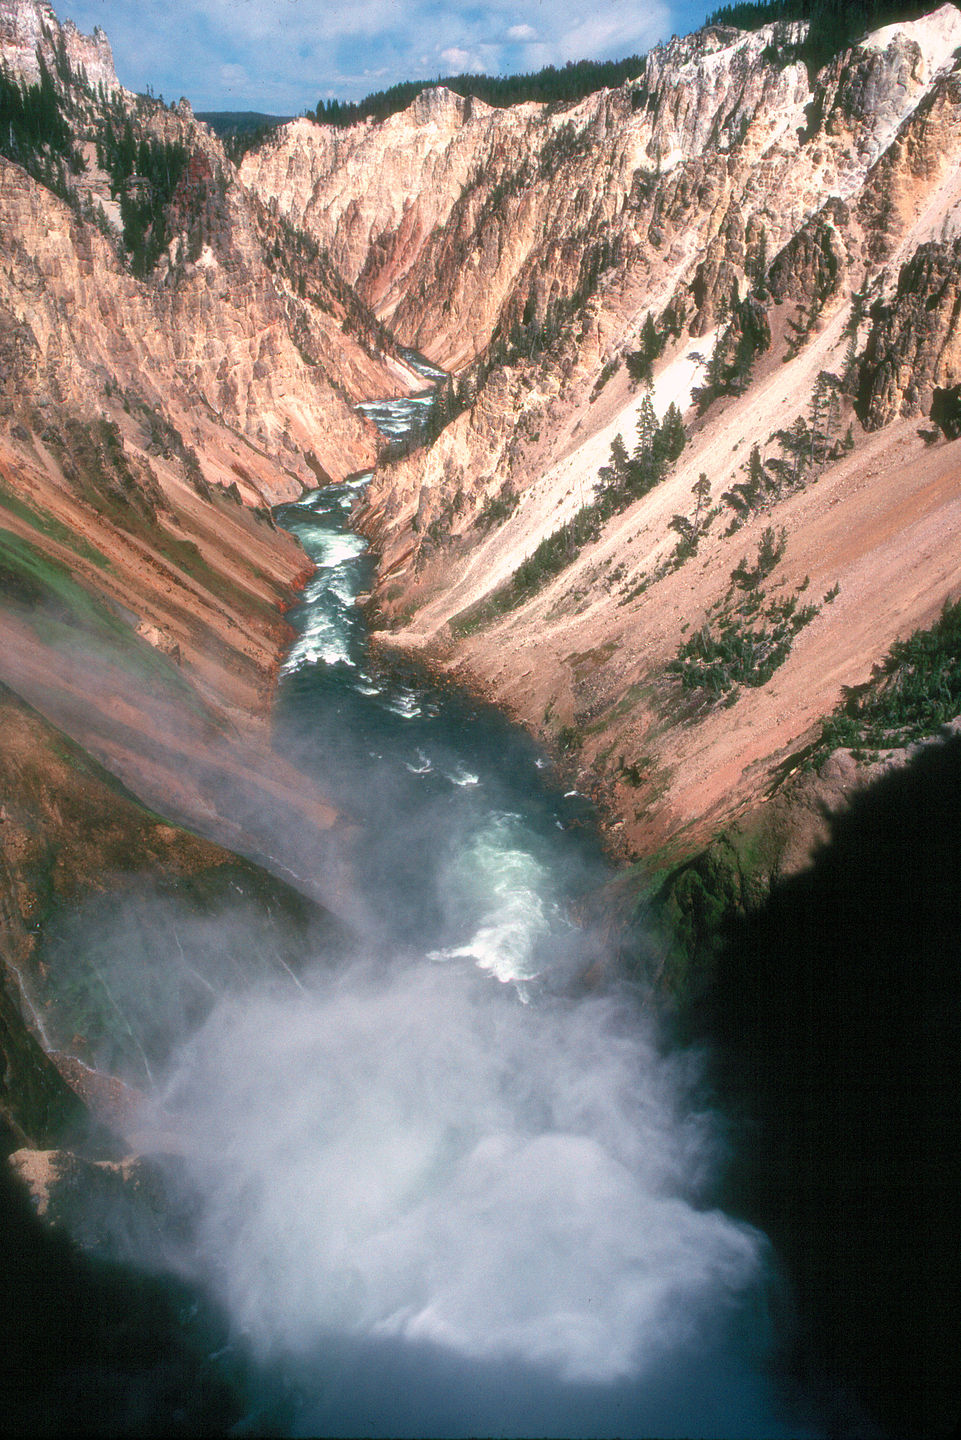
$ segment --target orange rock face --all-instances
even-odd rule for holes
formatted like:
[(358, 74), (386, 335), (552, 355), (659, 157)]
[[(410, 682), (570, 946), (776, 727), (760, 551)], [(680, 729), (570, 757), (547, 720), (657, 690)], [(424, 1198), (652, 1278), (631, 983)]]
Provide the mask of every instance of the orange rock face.
[[(335, 248), (362, 290), (409, 342), (462, 371), (465, 407), (430, 448), (376, 472), (360, 521), (383, 555), (377, 599), (388, 642), (425, 650), (566, 750), (583, 783), (600, 794), (625, 852), (640, 855), (670, 840), (693, 846), (764, 797), (786, 760), (809, 742), (846, 687), (863, 682), (894, 639), (931, 620), (958, 591), (958, 469), (952, 441), (927, 423), (934, 395), (958, 384), (955, 328), (958, 218), (958, 12), (946, 6), (919, 21), (886, 27), (812, 77), (797, 54), (804, 27), (770, 26), (753, 35), (716, 28), (656, 49), (640, 79), (556, 113), (533, 105), (500, 112), (441, 93), (389, 121), (341, 132), (296, 121), (244, 164), (251, 186)], [(682, 691), (671, 667), (688, 638), (722, 611), (737, 567), (757, 551), (767, 528), (786, 537), (771, 596), (807, 596), (820, 608), (770, 680), (728, 692), (726, 706)], [(655, 490), (620, 509), (532, 590), (508, 594), (517, 570), (600, 493), (616, 435), (632, 450), (643, 395), (625, 372), (651, 315), (663, 349), (653, 362), (653, 403), (659, 419), (673, 401), (685, 412), (688, 444)], [(677, 540), (700, 476), (707, 476), (709, 520), (693, 553), (675, 565)], [(750, 302), (756, 354), (738, 383), (724, 381), (709, 404), (705, 387), (739, 352)], [(770, 479), (755, 507), (732, 509), (754, 445)], [(789, 458), (790, 430), (830, 426), (830, 456)]]

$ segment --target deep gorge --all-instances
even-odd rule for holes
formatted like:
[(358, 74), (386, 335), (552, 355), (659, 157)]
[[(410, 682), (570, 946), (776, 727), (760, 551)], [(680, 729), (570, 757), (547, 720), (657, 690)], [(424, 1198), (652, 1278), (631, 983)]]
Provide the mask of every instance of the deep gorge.
[(275, 128), (235, 164), (189, 106), (123, 90), (103, 32), (84, 38), (40, 0), (0, 1), (0, 611), (0, 1143), (3, 1149), (4, 1425), (14, 1432), (943, 1436), (957, 1424), (959, 1063), (961, 494), (958, 483), (961, 17), (952, 5), (812, 46), (803, 20), (714, 25), (656, 47), (611, 88), (556, 103), (495, 106), (435, 85), (393, 114), (333, 127), (308, 116)]
[[(586, 799), (563, 791), (549, 759), (498, 714), (408, 662), (370, 652), (356, 596), (369, 585), (370, 560), (347, 524), (366, 479), (316, 492), (278, 514), (318, 566), (302, 600), (279, 698), (277, 745), (353, 816), (341, 909), (352, 937), (309, 938), (293, 951), (285, 928), (256, 940), (236, 906), (205, 915), (157, 893), (75, 913), (48, 939), (53, 1035), (78, 1014), (78, 957), (87, 955), (87, 1008), (99, 998), (100, 1063), (146, 1097), (126, 1122), (156, 1172), (169, 1220), (152, 1220), (137, 1186), (99, 1193), (87, 1176), (67, 1223), (139, 1269), (177, 1281), (69, 1272), (80, 1293), (125, 1285), (110, 1307), (177, 1345), (173, 1375), (150, 1352), (119, 1355), (121, 1393), (105, 1397), (99, 1361), (64, 1339), (59, 1362), (99, 1399), (88, 1428), (102, 1430), (104, 1403), (125, 1429), (145, 1402), (166, 1432), (241, 1422), (296, 1433), (798, 1434), (869, 1433), (872, 1410), (904, 1433), (935, 1433), (954, 1400), (951, 1340), (920, 1321), (933, 1290), (947, 1295), (954, 1195), (930, 1168), (933, 1142), (950, 1151), (952, 1104), (951, 954), (960, 929), (956, 903), (957, 827), (931, 803), (957, 792), (957, 747), (929, 752), (850, 814), (816, 868), (730, 933), (712, 984), (670, 1020), (624, 975), (624, 946), (571, 918), (610, 878)], [(882, 1051), (892, 1105), (930, 1116), (914, 1150), (894, 1156), (857, 1088)], [(937, 1205), (926, 1259), (904, 1232), (906, 1185)], [(39, 1378), (23, 1427), (59, 1413)], [(40, 1260), (39, 1273), (71, 1299), (62, 1253)], [(868, 1332), (891, 1352), (880, 1373), (857, 1343)], [(915, 816), (917, 825), (887, 858), (876, 843)], [(61, 1424), (86, 1413), (78, 1391), (66, 1386)], [(190, 1304), (196, 1318), (185, 1329), (168, 1308)], [(332, 858), (304, 849), (301, 874)], [(904, 1208), (889, 1211), (887, 1164)], [(49, 1346), (52, 1383), (60, 1387), (55, 1334)], [(925, 970), (903, 975), (908, 946)], [(836, 934), (821, 925), (827, 894)]]
[[(352, 878), (340, 904), (353, 938), (314, 955), (302, 946), (296, 974), (272, 947), (229, 905), (216, 919), (157, 894), (75, 912), (48, 942), (48, 1033), (64, 1032), (80, 1012), (103, 1039), (97, 1062), (144, 1097), (125, 1124), (157, 1171), (170, 1221), (151, 1222), (138, 1187), (99, 1195), (89, 1171), (68, 1223), (136, 1267), (175, 1273), (210, 1297), (186, 1341), (175, 1412), (217, 1426), (217, 1403), (292, 1433), (731, 1433), (797, 1433), (775, 1362), (781, 1342), (768, 1314), (774, 1281), (764, 1236), (715, 1208), (727, 1147), (723, 1118), (710, 1107), (702, 1058), (666, 1046), (641, 998), (612, 977), (584, 989), (585, 972), (612, 965), (606, 940), (572, 919), (607, 873), (587, 801), (560, 788), (548, 758), (498, 714), (414, 667), (371, 655), (355, 598), (370, 571), (363, 544), (346, 528), (358, 483), (316, 492), (278, 514), (317, 564), (299, 611), (278, 705), (278, 745), (308, 773), (313, 766), (358, 827), (345, 862)], [(201, 1400), (190, 1345), (213, 1344), (220, 1314), (215, 1398)], [(148, 1379), (128, 1372), (110, 1406), (122, 1428), (130, 1424), (139, 1385), (157, 1384), (148, 1353)], [(162, 1333), (169, 1287), (157, 1280), (144, 1300)], [(79, 1382), (98, 1393), (98, 1364), (81, 1352)], [(42, 1418), (51, 1400), (41, 1392), (25, 1415)], [(306, 874), (319, 857), (309, 849), (299, 859)]]

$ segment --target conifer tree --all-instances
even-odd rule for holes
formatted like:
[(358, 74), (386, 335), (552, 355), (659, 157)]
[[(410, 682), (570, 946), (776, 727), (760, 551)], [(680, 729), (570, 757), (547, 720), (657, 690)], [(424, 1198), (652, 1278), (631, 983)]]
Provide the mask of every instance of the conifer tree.
[(622, 484), (628, 476), (630, 462), (622, 435), (617, 433), (611, 443), (609, 464), (601, 468), (599, 473), (602, 480), (606, 485), (615, 486)]
[(752, 268), (754, 284), (754, 292), (758, 299), (763, 299), (767, 298), (766, 274), (767, 270), (767, 229), (762, 225), (759, 239), (757, 252)]
[(710, 482), (706, 473), (702, 471), (692, 487), (692, 493), (695, 497), (696, 505), (693, 522), (695, 531), (699, 530), (702, 514), (706, 511), (710, 496)]
[(671, 528), (677, 532), (680, 538), (674, 554), (674, 563), (676, 567), (692, 555), (696, 554), (702, 531), (702, 524), (710, 496), (710, 482), (705, 472), (701, 472), (698, 479), (691, 488), (691, 492), (695, 499), (695, 510), (692, 516), (675, 514), (669, 523)]
[(638, 412), (636, 442), (631, 459), (631, 488), (638, 494), (643, 494), (659, 481), (657, 445), (660, 429), (649, 390), (645, 393)]
[(680, 543), (677, 548), (676, 555), (679, 562), (697, 551), (697, 529), (692, 519), (684, 514), (675, 513), (668, 524), (680, 537)]
[(681, 413), (676, 403), (672, 401), (666, 412), (659, 431), (659, 447), (668, 463), (672, 463), (679, 458), (687, 441), (687, 437)]
[(628, 372), (634, 384), (651, 381), (653, 361), (658, 358), (663, 351), (665, 342), (658, 330), (652, 314), (648, 312), (642, 326), (638, 350), (626, 354), (625, 359)]

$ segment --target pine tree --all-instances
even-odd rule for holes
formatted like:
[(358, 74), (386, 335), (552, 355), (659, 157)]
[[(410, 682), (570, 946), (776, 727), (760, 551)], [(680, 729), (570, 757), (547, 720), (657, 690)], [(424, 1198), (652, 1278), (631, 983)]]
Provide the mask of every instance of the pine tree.
[(638, 384), (643, 382), (651, 383), (653, 361), (658, 358), (663, 351), (665, 342), (664, 338), (659, 332), (652, 313), (648, 312), (643, 323), (639, 339), (640, 343), (637, 350), (625, 354), (626, 367), (633, 383)]
[(630, 464), (631, 488), (638, 494), (643, 494), (661, 479), (658, 469), (657, 441), (659, 434), (659, 426), (649, 390), (644, 396), (638, 412), (637, 427), (637, 438)]
[(692, 493), (695, 497), (696, 505), (693, 522), (695, 531), (699, 530), (702, 513), (706, 510), (710, 497), (710, 482), (706, 473), (702, 471), (692, 487)]
[(838, 395), (839, 380), (833, 373), (821, 370), (818, 375), (812, 397), (808, 462), (812, 466), (822, 463), (830, 451), (831, 443), (840, 422), (840, 403)]
[(657, 358), (663, 349), (663, 340), (657, 329), (652, 313), (648, 312), (642, 327), (641, 338), (642, 347), (650, 360)]
[(763, 299), (767, 297), (766, 277), (767, 267), (767, 229), (762, 225), (759, 239), (757, 253), (753, 263), (752, 269), (754, 284), (754, 292), (758, 299)]
[(672, 463), (679, 458), (687, 442), (687, 437), (681, 413), (676, 403), (671, 402), (666, 412), (659, 431), (659, 448), (668, 463)]
[(691, 492), (695, 499), (695, 508), (693, 516), (675, 514), (669, 523), (670, 527), (679, 535), (680, 539), (674, 553), (674, 565), (678, 566), (691, 556), (696, 554), (702, 531), (702, 522), (710, 497), (710, 482), (705, 472), (701, 472), (698, 479), (691, 488)]
[(630, 462), (622, 435), (618, 432), (611, 442), (609, 466), (601, 470), (602, 478), (607, 470), (610, 476), (610, 483), (619, 484), (623, 482), (627, 476)]
[(696, 526), (690, 517), (680, 514), (673, 514), (668, 526), (680, 536), (680, 542), (675, 553), (679, 561), (685, 559), (690, 555), (696, 552), (698, 535)]

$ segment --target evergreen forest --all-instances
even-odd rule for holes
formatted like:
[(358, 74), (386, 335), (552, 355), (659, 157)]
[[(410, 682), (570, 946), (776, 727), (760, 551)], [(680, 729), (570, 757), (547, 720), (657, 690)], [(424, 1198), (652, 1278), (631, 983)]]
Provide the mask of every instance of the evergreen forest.
[(62, 197), (67, 195), (67, 174), (79, 174), (83, 163), (75, 144), (73, 131), (54, 81), (41, 56), (39, 60), (39, 79), (30, 85), (5, 69), (0, 70), (0, 155), (20, 165), (36, 180)]
[(618, 86), (642, 73), (646, 57), (636, 54), (619, 61), (571, 61), (562, 67), (548, 66), (536, 72), (508, 76), (462, 75), (403, 82), (369, 95), (359, 102), (346, 102), (335, 99), (319, 101), (314, 114), (317, 122), (347, 127), (367, 118), (382, 120), (407, 108), (424, 89), (442, 85), (465, 98), (477, 98), (491, 106), (504, 107), (531, 101), (552, 104), (571, 104), (600, 89)]
[(187, 166), (188, 152), (182, 143), (160, 141), (149, 135), (136, 136), (129, 117), (112, 116), (102, 127), (97, 139), (98, 161), (110, 176), (111, 190), (120, 203), (124, 246), (130, 255), (133, 272), (142, 278), (151, 270), (170, 239), (167, 210)]
[(810, 21), (809, 35), (793, 56), (782, 50), (780, 55), (786, 60), (794, 58), (804, 60), (811, 70), (816, 70), (871, 31), (891, 23), (919, 18), (935, 8), (930, 0), (756, 0), (740, 0), (720, 7), (708, 15), (704, 24), (726, 26), (752, 31), (772, 22), (785, 21)]

